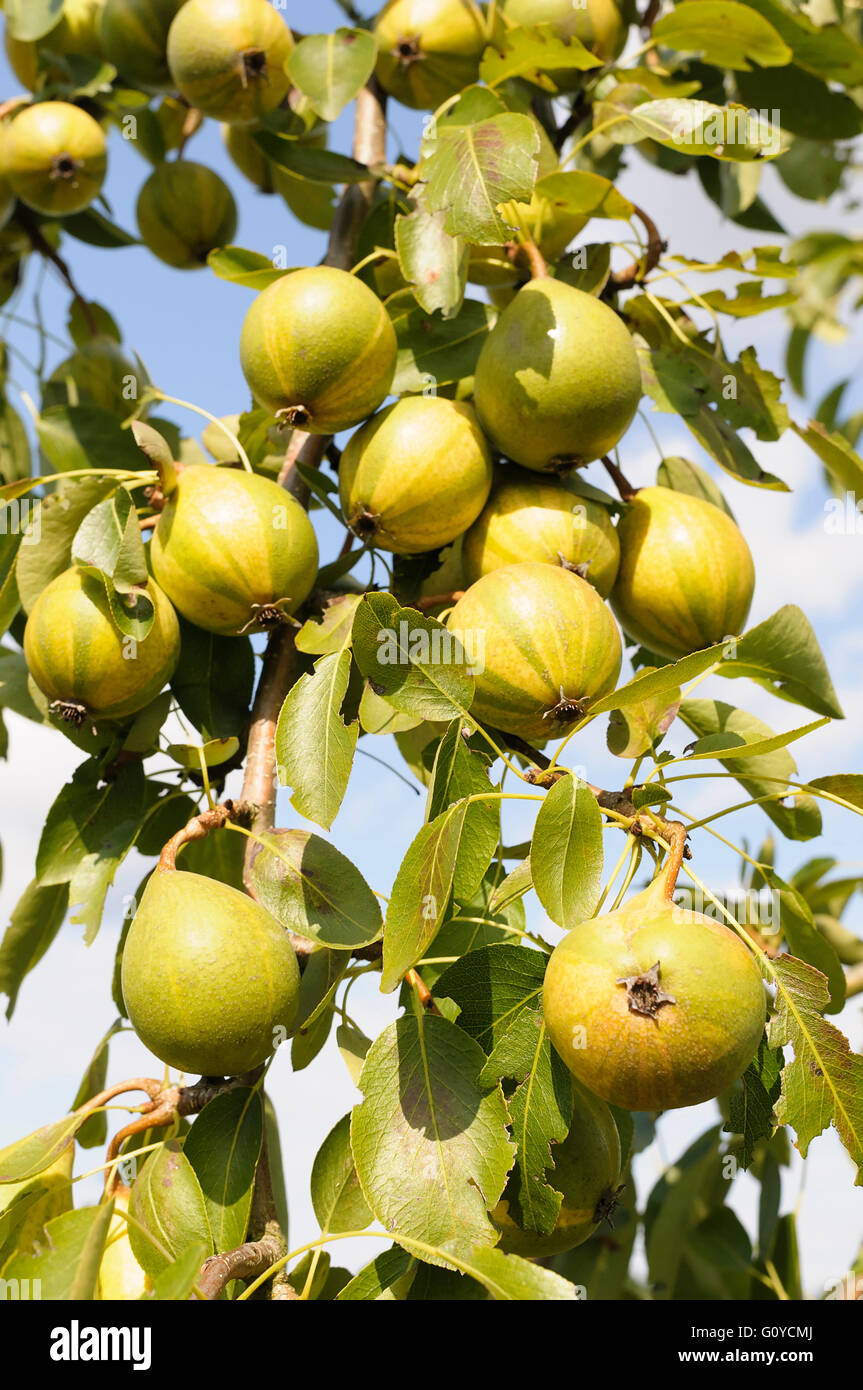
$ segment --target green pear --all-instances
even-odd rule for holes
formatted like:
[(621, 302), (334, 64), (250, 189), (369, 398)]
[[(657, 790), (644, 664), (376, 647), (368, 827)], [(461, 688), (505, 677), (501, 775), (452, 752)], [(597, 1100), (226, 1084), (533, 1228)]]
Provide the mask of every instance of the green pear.
[(536, 472), (562, 472), (605, 455), (619, 442), (632, 420), (641, 396), (640, 368), (630, 335), (618, 314), (593, 296), (546, 276), (527, 283), (504, 309), (482, 348), (475, 375), (475, 403), (483, 428), (501, 453)]
[(245, 894), (225, 884), (197, 874), (157, 867), (150, 879), (128, 933), (122, 961), (122, 988), (128, 1016), (141, 1041), (161, 1060), (185, 1073), (229, 1077), (248, 1071), (267, 1059), (294, 1022), (298, 1001), (299, 971), (289, 934), (267, 911)]

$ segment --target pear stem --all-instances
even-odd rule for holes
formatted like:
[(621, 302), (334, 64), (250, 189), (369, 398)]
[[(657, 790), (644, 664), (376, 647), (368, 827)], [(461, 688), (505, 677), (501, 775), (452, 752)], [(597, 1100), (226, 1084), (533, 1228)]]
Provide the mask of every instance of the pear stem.
[(663, 834), (668, 843), (669, 853), (663, 868), (655, 881), (655, 885), (667, 902), (671, 902), (683, 860), (686, 853), (687, 829), (682, 822), (664, 822)]
[(211, 830), (221, 828), (237, 814), (233, 801), (226, 801), (190, 819), (185, 826), (172, 837), (162, 849), (156, 869), (163, 872), (175, 871), (177, 854), (184, 844), (207, 837)]
[(607, 456), (603, 456), (602, 462), (607, 472), (614, 482), (621, 498), (625, 502), (630, 502), (636, 496), (639, 489), (634, 487), (629, 482), (619, 467)]
[(529, 270), (532, 279), (548, 278), (547, 264), (537, 245), (531, 239), (518, 243), (513, 243), (507, 247), (507, 256), (514, 264), (523, 266)]
[(449, 592), (419, 598), (408, 606), (422, 612), (428, 611), (438, 606), (450, 606), (459, 601), (464, 595), (465, 590), (454, 590)]

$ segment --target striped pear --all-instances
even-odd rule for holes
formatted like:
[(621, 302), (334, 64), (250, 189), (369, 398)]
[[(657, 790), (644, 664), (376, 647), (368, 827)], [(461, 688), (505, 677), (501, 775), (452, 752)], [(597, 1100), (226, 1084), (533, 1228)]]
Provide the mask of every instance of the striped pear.
[(630, 336), (618, 314), (593, 296), (547, 276), (526, 284), (503, 311), (482, 347), (475, 374), (475, 401), (481, 425), (499, 451), (512, 460), (538, 472), (561, 472), (605, 455), (624, 435), (635, 413), (641, 393), (639, 364)]
[(229, 1076), (247, 1072), (267, 1059), (294, 1022), (298, 1002), (299, 970), (289, 934), (261, 905), (233, 887), (198, 874), (157, 866), (148, 882), (124, 944), (121, 975), (122, 991), (129, 1020), (142, 1043), (160, 1060), (190, 1075)]
[(274, 481), (249, 472), (203, 464), (180, 469), (176, 487), (169, 494), (151, 539), (150, 554), (153, 573), (181, 615), (207, 631), (228, 635), (273, 626), (295, 611), (311, 591), (317, 572), (318, 548), (314, 530), (301, 504)]
[(356, 535), (377, 547), (398, 554), (415, 554), (442, 548), (464, 532), (477, 517), (488, 496), (493, 476), (490, 452), (471, 405), (439, 397), (407, 396), (377, 414), (353, 435), (343, 453), (339, 466), (340, 499), (346, 520)]
[(87, 719), (122, 718), (145, 707), (172, 677), (180, 651), (179, 625), (172, 605), (157, 584), (150, 580), (144, 590), (154, 605), (154, 620), (148, 635), (139, 642), (123, 635), (114, 623), (103, 582), (74, 566), (51, 581), (35, 602), (26, 624), (23, 647), (27, 666), (37, 686), (50, 701), (53, 714), (77, 726)]
[(584, 701), (609, 693), (615, 686), (622, 659), (621, 641), (615, 622), (596, 590), (575, 574), (559, 566), (538, 562), (526, 562), (497, 568), (474, 583), (452, 609), (447, 625), (460, 639), (475, 669), (479, 667), (471, 713), (484, 723), (534, 742), (560, 736), (583, 713)]
[(17, 197), (29, 207), (46, 215), (63, 216), (83, 211), (99, 193), (105, 177), (107, 162), (105, 136), (95, 119), (79, 107), (65, 101), (45, 101), (21, 108), (8, 125), (0, 154), (0, 171)]
[(618, 910), (580, 923), (557, 945), (549, 961), (544, 982), (543, 1011), (551, 1042), (576, 1079), (604, 1101), (634, 1111), (655, 1111), (694, 1105), (716, 1097), (740, 1077), (756, 1052), (765, 1023), (765, 989), (753, 953), (734, 932), (720, 922), (673, 904), (675, 869), (671, 857), (651, 885)]
[(754, 568), (750, 550), (737, 525), (723, 510), (702, 498), (658, 486), (639, 489), (617, 527), (621, 549), (621, 564), (610, 602), (625, 632), (658, 654), (674, 659), (740, 633), (746, 621), (754, 589)]
[(172, 91), (174, 87), (167, 60), (167, 40), (171, 24), (185, 0), (106, 0), (101, 27), (101, 39), (105, 56), (117, 69), (123, 81), (136, 89), (152, 92)]
[(280, 278), (258, 295), (245, 318), (240, 341), (241, 368), (258, 403), (308, 432), (330, 434), (354, 426), (371, 414), (388, 394), (396, 368), (396, 337), (383, 303), (361, 280), (343, 270), (321, 266), (298, 270)]
[(619, 1134), (608, 1105), (572, 1080), (572, 1118), (569, 1133), (563, 1141), (551, 1146), (552, 1166), (547, 1174), (549, 1185), (562, 1194), (561, 1208), (553, 1230), (547, 1235), (518, 1224), (518, 1216), (523, 1218), (527, 1204), (519, 1204), (520, 1186), (516, 1170), (511, 1175), (500, 1201), (491, 1214), (502, 1233), (498, 1248), (528, 1258), (544, 1257), (573, 1249), (589, 1238), (604, 1220), (609, 1220), (616, 1204), (621, 1176), (621, 1152)]
[(464, 575), (469, 584), (498, 567), (531, 560), (583, 568), (583, 576), (606, 599), (617, 575), (620, 553), (618, 537), (607, 510), (602, 504), (580, 495), (564, 482), (539, 477), (526, 471), (510, 467), (499, 468), (489, 501), (465, 537), (463, 549)]
[(284, 67), (293, 49), (293, 38), (282, 14), (266, 0), (186, 0), (170, 27), (167, 44), (168, 65), (178, 90), (191, 106), (218, 120), (242, 124), (256, 120), (282, 103), (291, 85)]
[(230, 189), (214, 171), (195, 162), (182, 160), (160, 163), (141, 188), (136, 208), (139, 231), (145, 244), (160, 260), (177, 269), (198, 269), (205, 266), (210, 252), (232, 241), (237, 227), (237, 208)]
[(403, 104), (416, 109), (434, 110), (443, 102), (477, 80), (480, 58), (488, 41), (481, 9), (469, 0), (388, 0), (375, 20), (374, 32), (378, 47), (376, 75), (384, 90)]

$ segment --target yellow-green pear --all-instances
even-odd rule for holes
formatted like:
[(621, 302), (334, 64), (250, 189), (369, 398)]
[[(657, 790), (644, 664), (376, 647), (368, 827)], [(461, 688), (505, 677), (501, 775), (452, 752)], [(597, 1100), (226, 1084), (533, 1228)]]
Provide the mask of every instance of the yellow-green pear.
[(475, 403), (482, 426), (501, 454), (537, 472), (562, 472), (607, 454), (626, 433), (641, 398), (641, 381), (638, 361), (629, 332), (618, 315), (595, 297), (551, 277), (540, 277), (525, 285), (503, 311), (482, 347), (475, 375)]

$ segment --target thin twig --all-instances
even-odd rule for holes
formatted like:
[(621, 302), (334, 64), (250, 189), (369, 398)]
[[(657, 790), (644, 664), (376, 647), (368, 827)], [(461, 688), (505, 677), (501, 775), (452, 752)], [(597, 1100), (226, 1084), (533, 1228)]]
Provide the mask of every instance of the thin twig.
[(614, 482), (621, 498), (625, 502), (630, 502), (635, 496), (639, 490), (629, 482), (619, 467), (607, 456), (603, 456), (602, 462), (607, 472)]
[(667, 242), (663, 240), (654, 222), (641, 208), (633, 205), (633, 213), (642, 223), (647, 234), (647, 245), (643, 261), (635, 261), (625, 269), (612, 273), (608, 282), (617, 290), (629, 288), (642, 281), (649, 272), (655, 268), (667, 246)]
[(94, 337), (98, 335), (99, 329), (90, 304), (79, 290), (66, 263), (55, 249), (50, 244), (27, 212), (19, 210), (17, 220), (27, 235), (33, 249), (54, 265), (61, 275), (79, 305), (90, 335)]

